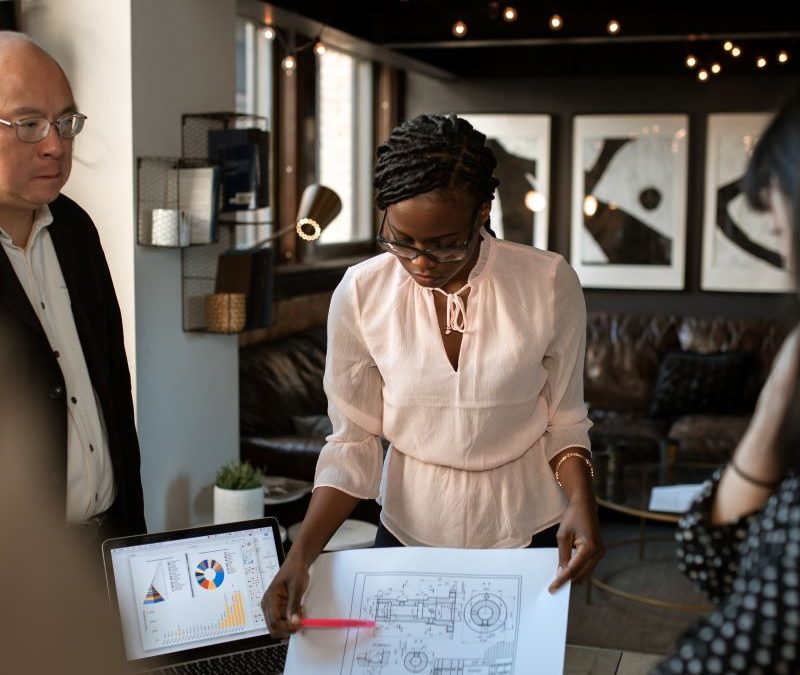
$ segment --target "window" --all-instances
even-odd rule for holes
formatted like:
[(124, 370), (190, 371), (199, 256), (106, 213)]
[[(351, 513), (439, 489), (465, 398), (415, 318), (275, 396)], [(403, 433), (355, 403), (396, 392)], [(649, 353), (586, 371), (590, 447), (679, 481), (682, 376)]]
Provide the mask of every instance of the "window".
[(342, 200), (342, 211), (323, 233), (320, 240), (320, 244), (338, 244), (371, 240), (373, 235), (372, 220), (373, 123), (372, 106), (372, 62), (328, 48), (325, 53), (317, 57), (317, 180), (336, 191)]

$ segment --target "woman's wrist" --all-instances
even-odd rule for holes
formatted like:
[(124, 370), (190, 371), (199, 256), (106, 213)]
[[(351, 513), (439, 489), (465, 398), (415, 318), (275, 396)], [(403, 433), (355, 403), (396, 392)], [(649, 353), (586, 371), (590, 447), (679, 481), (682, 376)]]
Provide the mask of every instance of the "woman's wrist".
[(585, 503), (594, 506), (596, 505), (596, 500), (592, 484), (589, 480), (585, 481), (579, 481), (578, 484), (571, 486), (567, 496), (570, 503)]
[(319, 555), (320, 551), (314, 552), (312, 547), (311, 551), (301, 540), (293, 543), (286, 558), (286, 562), (299, 562), (310, 568), (310, 567)]

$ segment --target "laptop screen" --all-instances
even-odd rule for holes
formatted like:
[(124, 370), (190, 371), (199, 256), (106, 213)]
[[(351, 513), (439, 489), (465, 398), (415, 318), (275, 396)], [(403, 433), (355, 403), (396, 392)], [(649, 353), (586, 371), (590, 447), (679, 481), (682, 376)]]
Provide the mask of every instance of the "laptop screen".
[(278, 570), (282, 559), (282, 550), (273, 519), (231, 525), (206, 527), (172, 533), (134, 537), (106, 542), (105, 550), (107, 573), (115, 591), (128, 660), (137, 660), (254, 637), (267, 635), (267, 627), (260, 605), (263, 594)]

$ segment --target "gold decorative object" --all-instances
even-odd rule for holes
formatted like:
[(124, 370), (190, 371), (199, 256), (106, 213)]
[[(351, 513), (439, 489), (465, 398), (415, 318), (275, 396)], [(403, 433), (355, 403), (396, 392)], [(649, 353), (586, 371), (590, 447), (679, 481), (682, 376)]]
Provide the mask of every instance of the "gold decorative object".
[(246, 323), (246, 299), (244, 293), (215, 293), (206, 297), (206, 323), (208, 331), (213, 332), (230, 334), (242, 331)]

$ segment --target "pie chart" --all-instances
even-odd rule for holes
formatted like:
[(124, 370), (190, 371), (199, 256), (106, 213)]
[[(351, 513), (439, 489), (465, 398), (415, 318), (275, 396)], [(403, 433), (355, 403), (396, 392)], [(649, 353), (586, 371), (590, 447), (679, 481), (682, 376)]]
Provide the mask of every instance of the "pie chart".
[(214, 559), (210, 560), (202, 560), (196, 567), (195, 574), (195, 578), (198, 584), (203, 588), (207, 590), (214, 590), (222, 585), (225, 575), (222, 565)]

